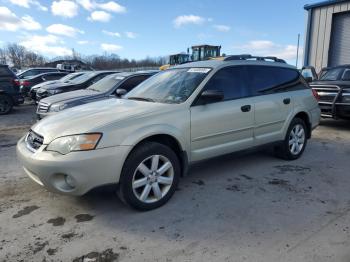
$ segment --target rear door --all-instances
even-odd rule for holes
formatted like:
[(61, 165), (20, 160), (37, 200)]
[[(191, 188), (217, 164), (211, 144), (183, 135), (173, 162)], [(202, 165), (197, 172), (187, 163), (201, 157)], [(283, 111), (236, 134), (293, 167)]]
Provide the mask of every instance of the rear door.
[(294, 69), (270, 66), (249, 65), (247, 69), (250, 89), (252, 90), (254, 97), (255, 110), (254, 121), (254, 129), (255, 145), (258, 145), (273, 142), (282, 138), (283, 128), (286, 121), (293, 112), (294, 99), (292, 91), (305, 86), (300, 83), (300, 74)]
[(247, 83), (245, 67), (227, 67), (219, 70), (208, 82), (202, 91), (211, 90), (222, 91), (224, 95), (223, 101), (202, 105), (199, 99), (191, 108), (191, 159), (194, 161), (232, 152), (249, 147), (253, 145), (254, 111), (254, 105), (250, 96), (249, 87)]

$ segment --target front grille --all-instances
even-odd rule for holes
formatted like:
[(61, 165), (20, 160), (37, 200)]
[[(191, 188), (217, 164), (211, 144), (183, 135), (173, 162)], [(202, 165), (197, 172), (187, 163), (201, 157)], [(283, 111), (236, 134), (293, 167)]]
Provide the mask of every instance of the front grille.
[(311, 85), (312, 88), (318, 93), (319, 97), (319, 103), (331, 104), (335, 103), (338, 98), (341, 89), (337, 86), (315, 85)]
[(30, 130), (25, 139), (25, 142), (27, 146), (27, 148), (31, 150), (32, 151), (34, 151), (40, 148), (43, 143), (44, 139), (41, 135), (38, 134), (31, 130)]
[(48, 112), (49, 106), (49, 104), (44, 102), (39, 102), (37, 109), (37, 113), (44, 113)]
[(36, 100), (39, 101), (44, 98), (48, 96), (48, 92), (46, 91), (40, 91), (40, 90), (36, 92)]

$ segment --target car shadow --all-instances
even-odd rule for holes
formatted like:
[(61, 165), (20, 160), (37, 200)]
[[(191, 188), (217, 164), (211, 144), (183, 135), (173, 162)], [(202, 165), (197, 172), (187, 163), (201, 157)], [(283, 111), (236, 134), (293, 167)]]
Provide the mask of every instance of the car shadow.
[(342, 120), (326, 119), (322, 119), (320, 123), (321, 126), (325, 126), (331, 128), (335, 128), (339, 130), (346, 131), (350, 131), (350, 120)]

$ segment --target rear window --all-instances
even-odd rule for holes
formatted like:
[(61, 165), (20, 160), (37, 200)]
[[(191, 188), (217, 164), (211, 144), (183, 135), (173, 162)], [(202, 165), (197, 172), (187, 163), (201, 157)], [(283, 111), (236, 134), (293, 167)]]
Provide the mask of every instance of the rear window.
[(266, 66), (248, 66), (247, 68), (248, 78), (250, 83), (250, 87), (254, 95), (260, 95), (275, 92), (281, 88), (297, 82), (299, 82), (300, 77), (299, 73), (295, 70), (286, 68)]
[(0, 76), (9, 76), (13, 75), (9, 69), (8, 67), (1, 66), (0, 69)]

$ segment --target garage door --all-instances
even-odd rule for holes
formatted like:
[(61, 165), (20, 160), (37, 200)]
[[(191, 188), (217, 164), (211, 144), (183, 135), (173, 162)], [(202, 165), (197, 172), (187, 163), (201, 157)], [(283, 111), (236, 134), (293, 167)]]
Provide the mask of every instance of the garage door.
[(346, 13), (336, 14), (333, 16), (332, 33), (329, 54), (328, 66), (335, 66), (343, 64), (350, 64), (350, 13), (348, 12)]

